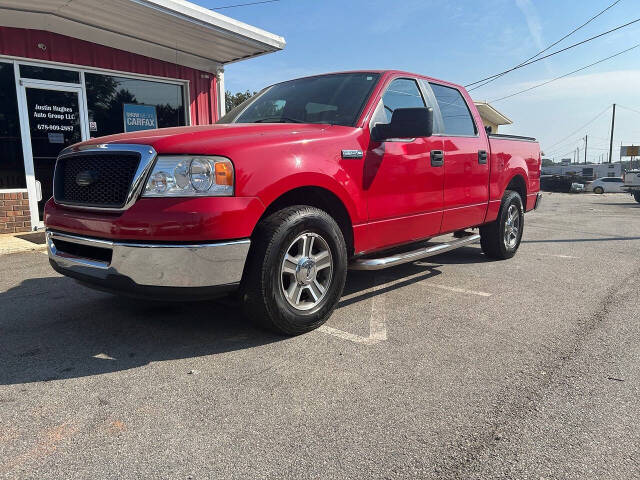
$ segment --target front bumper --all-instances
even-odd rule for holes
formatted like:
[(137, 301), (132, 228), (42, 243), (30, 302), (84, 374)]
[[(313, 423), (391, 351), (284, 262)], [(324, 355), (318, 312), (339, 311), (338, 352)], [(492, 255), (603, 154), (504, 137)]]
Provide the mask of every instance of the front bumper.
[(165, 299), (208, 298), (233, 290), (239, 285), (250, 246), (249, 239), (202, 244), (180, 244), (123, 242), (79, 236), (48, 230), (46, 234), (49, 259), (53, 268), (60, 273), (78, 280), (95, 288), (132, 295)]

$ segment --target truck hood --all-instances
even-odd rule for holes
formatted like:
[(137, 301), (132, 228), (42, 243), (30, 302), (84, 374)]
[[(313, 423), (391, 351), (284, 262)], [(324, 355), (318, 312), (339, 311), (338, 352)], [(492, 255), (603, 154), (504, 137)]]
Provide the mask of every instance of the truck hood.
[(281, 124), (221, 124), (201, 126), (168, 128), (107, 136), (97, 138), (78, 144), (78, 146), (101, 144), (139, 144), (152, 146), (158, 153), (167, 154), (221, 154), (237, 145), (255, 144), (270, 145), (277, 143), (285, 144), (303, 140), (310, 140), (323, 137), (328, 131), (332, 131), (336, 134), (344, 134), (355, 129), (348, 127), (311, 124), (297, 124), (283, 123)]

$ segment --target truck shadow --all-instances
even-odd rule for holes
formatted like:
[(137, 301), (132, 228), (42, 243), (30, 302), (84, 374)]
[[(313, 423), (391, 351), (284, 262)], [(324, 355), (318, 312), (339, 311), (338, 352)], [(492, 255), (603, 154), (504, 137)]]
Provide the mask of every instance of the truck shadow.
[(15, 384), (90, 376), (135, 368), (157, 361), (196, 357), (256, 347), (285, 339), (258, 329), (242, 317), (237, 306), (224, 302), (172, 303), (156, 303), (114, 296), (84, 288), (66, 277), (31, 278), (0, 295), (1, 314), (0, 323), (0, 384)]
[(435, 263), (443, 265), (474, 264), (491, 262), (495, 261), (485, 256), (481, 250), (479, 244), (475, 244), (458, 248), (458, 249), (423, 260), (423, 262)]
[[(29, 278), (0, 295), (0, 385), (6, 385), (74, 378), (104, 374), (140, 367), (153, 362), (198, 357), (257, 347), (280, 341), (296, 341), (257, 328), (243, 316), (238, 303), (228, 299), (212, 302), (157, 303), (114, 296), (85, 288), (66, 277)], [(341, 307), (432, 277), (440, 273), (433, 265), (427, 267), (410, 264), (387, 270), (383, 277), (367, 272), (349, 272), (344, 296), (353, 296), (340, 302)]]

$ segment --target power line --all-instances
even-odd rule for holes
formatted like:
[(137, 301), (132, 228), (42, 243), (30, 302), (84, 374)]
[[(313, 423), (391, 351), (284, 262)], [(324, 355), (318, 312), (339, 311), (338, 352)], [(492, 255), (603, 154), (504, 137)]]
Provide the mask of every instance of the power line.
[[(547, 149), (543, 149), (546, 155), (551, 156), (564, 149), (568, 147), (568, 145), (581, 143), (584, 139), (584, 135), (580, 137), (575, 137), (571, 138), (566, 141), (562, 141)], [(596, 137), (591, 134), (590, 131), (584, 131), (584, 134), (589, 136), (590, 145), (594, 145), (593, 144), (595, 138), (595, 146), (589, 148), (597, 148), (598, 145), (604, 147), (606, 142), (607, 151), (610, 140), (609, 138), (605, 139), (601, 137)]]
[[(553, 52), (549, 54), (521, 64), (517, 66), (494, 75), (485, 78), (467, 85), (465, 85), (465, 88), (485, 81), (491, 79), (497, 78), (518, 69), (538, 62), (586, 43), (633, 24), (640, 22), (640, 18), (639, 18), (597, 35), (581, 41), (559, 50)], [(474, 90), (472, 88), (468, 91)]]
[(233, 8), (247, 6), (262, 4), (278, 2), (281, 0), (261, 0), (263, 1), (258, 1), (247, 3), (231, 5), (223, 6), (219, 7), (211, 8), (211, 10), (219, 10)]
[(491, 100), (490, 103), (500, 101), (540, 87), (582, 71), (598, 64), (606, 61), (612, 58), (616, 57), (625, 53), (639, 47), (640, 43), (634, 46), (619, 52), (615, 54), (583, 67), (545, 82), (535, 85), (531, 87), (514, 93), (497, 99)]
[[(531, 57), (525, 60), (521, 63), (517, 65), (517, 69), (528, 62), (538, 57), (543, 53), (549, 50), (563, 41), (587, 25), (610, 9), (619, 3), (622, 0), (618, 0), (613, 3), (597, 14), (589, 19), (584, 23), (573, 30), (552, 44), (548, 46)], [(509, 72), (505, 71), (497, 76), (469, 90), (474, 90), (481, 87), (486, 85), (494, 81), (498, 78)], [(468, 85), (470, 86), (480, 82), (474, 82), (475, 83)]]
[(562, 139), (553, 144), (549, 146), (550, 149), (558, 145), (562, 144), (566, 140), (572, 137), (579, 132), (591, 124), (599, 118), (611, 108), (611, 104), (603, 110), (590, 120), (582, 126), (577, 129), (573, 132)]
[(633, 109), (628, 107), (623, 106), (618, 104), (618, 107), (622, 108), (629, 111), (640, 114), (640, 111), (638, 110)]

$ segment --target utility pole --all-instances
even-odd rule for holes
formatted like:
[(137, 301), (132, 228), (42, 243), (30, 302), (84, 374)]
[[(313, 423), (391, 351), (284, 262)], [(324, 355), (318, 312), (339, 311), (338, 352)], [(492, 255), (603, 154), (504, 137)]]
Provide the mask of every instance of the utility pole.
[(610, 140), (609, 159), (609, 163), (612, 163), (612, 152), (614, 133), (615, 121), (616, 105), (614, 102), (613, 107), (612, 118), (611, 133)]
[(588, 135), (585, 135), (585, 145), (584, 160), (585, 166), (587, 163), (587, 149)]

